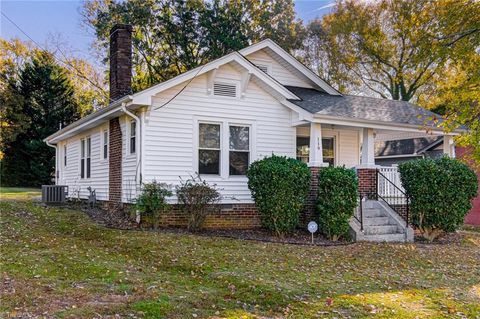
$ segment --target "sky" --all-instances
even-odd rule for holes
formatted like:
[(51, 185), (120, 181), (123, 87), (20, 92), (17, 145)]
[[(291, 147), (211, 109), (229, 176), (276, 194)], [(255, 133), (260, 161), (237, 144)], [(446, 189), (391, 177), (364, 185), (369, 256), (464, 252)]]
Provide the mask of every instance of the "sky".
[[(91, 47), (94, 37), (93, 30), (86, 28), (81, 25), (81, 20), (80, 9), (83, 1), (75, 0), (58, 0), (54, 1), (36, 0), (0, 0), (0, 10), (7, 16), (35, 41), (42, 46), (46, 44), (48, 39), (55, 38), (68, 46), (71, 52), (74, 56), (86, 59), (93, 63), (98, 63), (93, 55), (94, 51)], [(295, 2), (295, 8), (298, 16), (305, 21), (308, 21), (329, 12), (335, 0), (299, 0)], [(1, 14), (0, 32), (0, 36), (5, 39), (9, 39), (17, 37), (23, 40), (28, 40), (28, 38)]]

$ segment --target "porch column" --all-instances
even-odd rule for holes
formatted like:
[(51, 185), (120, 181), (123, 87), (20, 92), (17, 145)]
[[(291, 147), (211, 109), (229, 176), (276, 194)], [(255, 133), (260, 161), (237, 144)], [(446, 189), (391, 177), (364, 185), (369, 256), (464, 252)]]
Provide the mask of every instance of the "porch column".
[(328, 163), (324, 163), (323, 160), (322, 134), (321, 124), (319, 123), (310, 123), (310, 143), (309, 158), (309, 162), (308, 167), (323, 167), (328, 166)]
[(443, 147), (443, 151), (444, 155), (449, 156), (447, 157), (455, 158), (455, 145), (454, 141), (453, 136), (449, 135), (444, 135)]
[(376, 168), (374, 156), (374, 130), (370, 128), (363, 128), (363, 141), (362, 146), (361, 161), (360, 166), (364, 168)]
[(304, 210), (300, 217), (300, 221), (302, 225), (307, 225), (308, 222), (314, 219), (316, 214), (315, 211), (318, 189), (318, 174), (320, 169), (329, 165), (323, 162), (322, 133), (321, 123), (310, 123), (310, 138), (309, 157), (309, 161), (308, 165), (311, 172), (311, 176), (310, 189)]
[(377, 195), (377, 165), (375, 165), (374, 150), (374, 130), (370, 128), (363, 128), (363, 138), (361, 154), (360, 164), (357, 168), (357, 174), (359, 182), (359, 191), (361, 198), (365, 197), (369, 199), (376, 199)]

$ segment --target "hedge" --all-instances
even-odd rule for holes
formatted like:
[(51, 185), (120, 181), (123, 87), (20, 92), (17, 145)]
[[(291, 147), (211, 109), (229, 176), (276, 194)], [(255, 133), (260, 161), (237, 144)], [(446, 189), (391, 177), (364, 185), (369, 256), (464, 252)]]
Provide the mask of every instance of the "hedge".
[(355, 207), (357, 206), (358, 188), (358, 179), (356, 173), (353, 169), (348, 169), (344, 167), (327, 167), (320, 170), (318, 176), (318, 194), (316, 208), (318, 216), (318, 220), (320, 231), (327, 237), (333, 240), (337, 240), (342, 237), (347, 239), (349, 232), (349, 219), (353, 216)]
[(399, 165), (402, 184), (411, 200), (410, 208), (413, 225), (418, 228), (424, 237), (431, 241), (445, 232), (452, 232), (459, 228), (463, 223), (465, 216), (471, 208), (471, 200), (477, 195), (478, 183), (476, 175), (467, 165), (455, 159), (445, 157), (440, 159), (424, 159), (406, 162)]
[(290, 233), (297, 227), (300, 213), (308, 196), (311, 176), (310, 170), (306, 164), (294, 159), (274, 155), (257, 161), (251, 164), (247, 171), (248, 185), (260, 215), (262, 226), (280, 236)]

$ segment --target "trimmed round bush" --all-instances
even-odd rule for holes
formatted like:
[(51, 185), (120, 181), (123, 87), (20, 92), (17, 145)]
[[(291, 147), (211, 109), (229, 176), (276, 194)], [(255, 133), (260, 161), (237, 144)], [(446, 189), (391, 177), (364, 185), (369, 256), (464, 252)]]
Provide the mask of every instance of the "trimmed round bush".
[(320, 170), (318, 176), (318, 194), (316, 208), (318, 216), (318, 220), (320, 231), (328, 238), (335, 241), (341, 238), (349, 238), (349, 221), (352, 216), (357, 205), (358, 189), (358, 181), (357, 176), (354, 170), (343, 167), (327, 167)]
[(424, 238), (431, 241), (446, 232), (453, 232), (463, 224), (465, 216), (472, 207), (471, 200), (477, 195), (478, 183), (476, 175), (467, 165), (455, 159), (445, 157), (440, 159), (422, 159), (403, 163), (399, 165), (402, 184), (411, 200), (410, 208), (413, 225), (418, 228)]
[(248, 185), (257, 208), (260, 214), (262, 226), (280, 236), (290, 233), (297, 227), (300, 213), (308, 196), (311, 176), (310, 170), (306, 164), (295, 159), (273, 155), (258, 161), (251, 164), (247, 171)]

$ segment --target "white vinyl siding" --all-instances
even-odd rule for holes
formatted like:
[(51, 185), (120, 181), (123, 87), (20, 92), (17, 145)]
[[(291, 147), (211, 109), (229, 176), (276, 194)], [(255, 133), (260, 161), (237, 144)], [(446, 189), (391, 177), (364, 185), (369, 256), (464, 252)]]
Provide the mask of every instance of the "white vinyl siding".
[[(180, 178), (187, 179), (197, 170), (198, 164), (197, 154), (198, 150), (198, 123), (204, 121), (224, 123), (243, 126), (248, 124), (251, 128), (250, 135), (252, 149), (250, 151), (251, 161), (275, 154), (295, 157), (295, 129), (291, 125), (291, 111), (254, 83), (250, 81), (244, 96), (240, 99), (208, 95), (207, 90), (207, 76), (200, 76), (189, 83), (185, 90), (172, 101), (161, 108), (154, 108), (162, 105), (184, 87), (184, 83), (159, 94), (153, 98), (153, 104), (145, 129), (144, 152), (144, 181), (156, 180), (174, 185), (179, 183)], [(229, 176), (227, 166), (225, 175), (219, 176), (205, 176), (207, 182), (216, 183), (224, 197), (224, 202), (252, 202), (245, 176)], [(215, 81), (220, 82), (224, 79), (241, 81), (241, 73), (229, 65), (225, 65), (218, 69)], [(228, 126), (223, 126), (225, 145), (221, 150), (229, 151), (228, 140)]]
[(293, 71), (291, 66), (282, 59), (275, 59), (269, 54), (264, 51), (266, 50), (260, 50), (246, 56), (246, 58), (256, 65), (259, 66), (270, 66), (268, 74), (283, 85), (297, 86), (302, 87), (306, 87), (311, 88), (312, 86), (308, 80), (304, 76), (299, 74), (299, 71)]
[[(103, 123), (99, 127), (87, 131), (80, 135), (75, 136), (59, 143), (63, 150), (66, 146), (67, 166), (63, 167), (58, 184), (69, 186), (69, 197), (86, 199), (89, 193), (87, 189), (89, 186), (96, 191), (97, 200), (108, 200), (108, 161), (97, 160), (101, 157), (102, 134), (105, 127)], [(85, 139), (88, 135), (91, 140), (91, 151), (90, 178), (80, 179), (80, 173), (81, 145), (81, 139)], [(87, 146), (85, 141), (85, 147)]]

